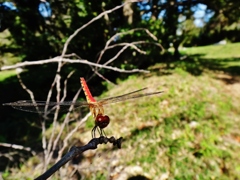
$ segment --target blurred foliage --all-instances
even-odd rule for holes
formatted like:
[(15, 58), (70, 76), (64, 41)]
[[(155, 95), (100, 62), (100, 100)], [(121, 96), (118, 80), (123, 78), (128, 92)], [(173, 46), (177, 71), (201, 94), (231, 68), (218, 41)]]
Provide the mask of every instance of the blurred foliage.
[[(106, 15), (79, 33), (70, 44), (67, 53), (75, 53), (82, 58), (95, 61), (100, 51), (104, 46), (107, 40), (116, 33), (139, 27), (147, 27), (159, 39), (158, 41), (167, 49), (172, 44), (175, 49), (175, 57), (179, 57), (178, 46), (183, 45), (192, 46), (215, 43), (225, 38), (234, 42), (239, 41), (239, 1), (235, 0), (216, 0), (209, 2), (208, 0), (180, 1), (175, 0), (161, 1), (145, 1), (126, 6), (123, 8)], [(121, 4), (121, 0), (113, 1), (80, 1), (76, 0), (66, 1), (51, 1), (50, 6), (53, 14), (49, 17), (44, 17), (39, 13), (38, 8), (40, 1), (35, 0), (29, 1), (19, 1), (15, 0), (14, 3), (18, 10), (12, 11), (1, 9), (1, 31), (8, 29), (11, 34), (11, 44), (7, 44), (1, 48), (1, 53), (10, 52), (24, 60), (33, 60), (44, 59), (56, 56), (60, 54), (67, 39), (74, 31), (102, 12)], [(204, 22), (204, 27), (197, 27), (194, 23), (194, 13), (200, 3), (206, 5), (205, 15), (213, 14)], [(116, 43), (125, 41), (132, 42), (145, 37), (144, 32), (139, 32), (117, 40)], [(136, 64), (131, 50), (129, 50), (119, 59), (125, 59), (124, 57), (128, 56), (128, 64)], [(145, 46), (146, 50), (160, 56), (159, 49), (152, 49), (153, 46)], [(104, 56), (103, 60), (113, 56), (114, 53), (120, 49), (116, 49), (109, 52)], [(138, 59), (139, 64), (144, 64), (145, 60), (140, 63)], [(125, 61), (120, 61), (123, 65)]]
[[(144, 9), (142, 13), (145, 14), (151, 13), (150, 21), (162, 21), (161, 25), (162, 29), (160, 30), (162, 37), (160, 38), (165, 48), (169, 47), (171, 43), (175, 50), (175, 54), (176, 60), (179, 56), (178, 49), (179, 45), (186, 46), (194, 46), (211, 44), (219, 42), (221, 40), (225, 39), (232, 42), (237, 42), (240, 40), (239, 37), (240, 12), (238, 8), (240, 4), (239, 0), (216, 0), (212, 1), (204, 0), (195, 0), (189, 1), (185, 0), (181, 1), (175, 0), (171, 0), (163, 1), (158, 0), (154, 1), (143, 1), (141, 6), (149, 6)], [(200, 26), (196, 26), (193, 21), (196, 20), (194, 13), (200, 10), (204, 11), (205, 15), (200, 20), (203, 24)], [(205, 5), (207, 9), (201, 9), (200, 5)], [(159, 20), (159, 14), (161, 15)]]

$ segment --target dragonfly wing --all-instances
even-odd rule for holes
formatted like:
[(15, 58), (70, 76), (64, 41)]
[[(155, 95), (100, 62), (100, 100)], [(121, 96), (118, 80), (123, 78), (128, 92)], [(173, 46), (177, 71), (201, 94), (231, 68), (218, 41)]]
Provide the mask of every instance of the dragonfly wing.
[[(15, 109), (16, 109), (29, 112), (33, 112), (38, 113), (45, 112), (45, 107), (49, 104), (45, 104), (47, 103), (43, 101), (37, 101), (33, 102), (29, 100), (21, 100), (19, 101), (13, 102), (2, 104), (5, 106), (11, 106)], [(52, 102), (51, 101), (51, 106), (49, 106), (49, 108), (54, 107), (54, 103)], [(48, 111), (48, 108), (46, 108), (46, 111)]]
[(148, 93), (144, 93), (144, 91), (148, 88), (144, 88), (139, 90), (138, 90), (122, 95), (114, 97), (112, 97), (105, 99), (100, 100), (99, 103), (103, 105), (113, 103), (124, 101), (130, 99), (128, 100), (138, 98), (146, 96), (149, 96), (161, 93), (164, 91), (152, 92)]
[(79, 102), (73, 103), (69, 101), (70, 102), (50, 102), (46, 103), (45, 101), (36, 101), (34, 102), (30, 100), (22, 100), (18, 101), (9, 103), (2, 104), (5, 106), (11, 106), (16, 109), (29, 112), (39, 113), (43, 113), (52, 114), (57, 107), (58, 105), (60, 108), (60, 112), (68, 112), (71, 105), (74, 105), (75, 107), (88, 106), (88, 103), (86, 102)]

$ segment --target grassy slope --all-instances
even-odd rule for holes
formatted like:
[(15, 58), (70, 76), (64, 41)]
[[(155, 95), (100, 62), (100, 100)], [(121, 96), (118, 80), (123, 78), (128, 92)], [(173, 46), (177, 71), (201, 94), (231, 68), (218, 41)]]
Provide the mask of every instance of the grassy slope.
[[(214, 71), (210, 67), (205, 68), (201, 63), (201, 73), (196, 76), (191, 74), (188, 67), (193, 65), (183, 61), (180, 63), (170, 65), (174, 69), (168, 70), (164, 69), (162, 63), (152, 67), (153, 73), (139, 77), (131, 76), (128, 80), (121, 82), (115, 87), (110, 87), (108, 92), (103, 96), (113, 96), (125, 93), (143, 87), (148, 86), (151, 91), (162, 90), (166, 91), (161, 95), (155, 96), (117, 104), (113, 106), (106, 107), (105, 111), (111, 118), (111, 123), (106, 129), (106, 134), (124, 138), (123, 146), (121, 150), (112, 149), (110, 145), (101, 145), (98, 150), (89, 152), (85, 154), (85, 158), (79, 165), (82, 174), (87, 179), (105, 179), (108, 177), (115, 179), (138, 175), (142, 175), (152, 179), (235, 179), (240, 176), (240, 159), (239, 155), (240, 147), (240, 111), (239, 107), (240, 97), (240, 84), (236, 81), (230, 84), (226, 83), (225, 79), (231, 79), (231, 75), (222, 74), (223, 71)], [(240, 44), (220, 46), (211, 46), (195, 48), (190, 48), (184, 51), (187, 54), (205, 54), (204, 59), (217, 59), (223, 56), (230, 59), (237, 53), (239, 48), (232, 48)], [(90, 129), (93, 125), (92, 118), (87, 123), (88, 128), (85, 133), (79, 133), (75, 134), (75, 139), (80, 139), (86, 143), (90, 140)], [(228, 49), (227, 54), (219, 56), (219, 48)], [(32, 166), (22, 165), (21, 173), (26, 171)], [(167, 70), (168, 75), (161, 75), (163, 71), (165, 74)], [(229, 66), (227, 60), (224, 65)]]
[[(107, 130), (107, 134), (117, 136), (124, 136), (123, 150), (104, 153), (104, 150), (101, 154), (101, 158), (95, 158), (91, 166), (95, 166), (94, 170), (101, 164), (102, 169), (98, 170), (107, 177), (109, 165), (114, 169), (115, 173), (121, 176), (123, 172), (131, 174), (131, 168), (138, 167), (140, 172), (151, 179), (160, 179), (164, 176), (176, 179), (233, 179), (239, 176), (239, 165), (240, 159), (238, 153), (240, 149), (239, 142), (239, 137), (240, 111), (238, 107), (240, 100), (240, 94), (232, 96), (235, 92), (231, 92), (224, 82), (218, 81), (206, 75), (195, 77), (179, 69), (171, 75), (159, 77), (155, 76), (144, 78), (129, 79), (116, 88), (113, 89), (108, 92), (114, 94), (127, 91), (125, 87), (134, 86), (138, 86), (142, 83), (147, 84), (155, 84), (157, 90), (162, 89), (166, 91), (163, 95), (150, 98), (146, 98), (132, 102), (128, 102), (114, 106), (114, 108), (107, 108), (106, 112), (110, 115), (112, 121), (110, 126)], [(117, 162), (117, 167), (122, 166), (121, 173), (116, 172), (116, 160)], [(110, 157), (114, 159), (113, 163)]]
[[(103, 152), (99, 152), (102, 157), (95, 157), (91, 165), (94, 175), (98, 174), (98, 178), (110, 176), (109, 167), (113, 176), (123, 176), (123, 174), (134, 175), (141, 174), (152, 179), (160, 179), (166, 177), (173, 179), (234, 179), (240, 176), (240, 159), (239, 155), (240, 145), (240, 111), (239, 107), (240, 97), (239, 91), (240, 87), (239, 83), (228, 84), (219, 77), (224, 77), (229, 78), (232, 76), (223, 74), (222, 71), (209, 71), (209, 68), (203, 69), (201, 75), (194, 76), (184, 70), (186, 64), (169, 71), (172, 75), (160, 76), (162, 70), (160, 64), (153, 67), (155, 73), (145, 77), (132, 77), (121, 83), (116, 87), (110, 89), (106, 96), (110, 96), (127, 92), (136, 89), (150, 85), (152, 90), (163, 90), (166, 92), (161, 95), (115, 105), (106, 109), (106, 113), (111, 117), (112, 121), (110, 125), (106, 130), (107, 134), (117, 136), (123, 136), (125, 139), (122, 150), (110, 152), (109, 148), (104, 147)], [(184, 52), (189, 55), (200, 53), (204, 53), (204, 59), (232, 58), (239, 57), (238, 51), (240, 44), (231, 44), (226, 46), (210, 46), (195, 48), (190, 48)], [(232, 62), (227, 62), (223, 65), (232, 66)], [(217, 53), (221, 49), (227, 49), (226, 54), (222, 50)], [(86, 173), (92, 179), (91, 173)], [(80, 166), (87, 168), (87, 164)]]

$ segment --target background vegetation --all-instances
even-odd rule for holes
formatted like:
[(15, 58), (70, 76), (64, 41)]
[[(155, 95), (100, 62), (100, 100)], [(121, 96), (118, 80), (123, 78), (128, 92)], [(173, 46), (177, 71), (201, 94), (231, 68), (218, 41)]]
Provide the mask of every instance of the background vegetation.
[[(118, 150), (106, 145), (101, 145), (97, 150), (84, 153), (82, 157), (73, 160), (53, 176), (57, 179), (127, 179), (132, 177), (146, 179), (236, 179), (240, 177), (240, 159), (238, 153), (240, 149), (240, 111), (239, 107), (240, 97), (240, 81), (239, 6), (239, 0), (203, 0), (181, 1), (177, 0), (155, 1), (146, 1), (122, 4), (122, 1), (49, 1), (51, 10), (50, 15), (42, 15), (38, 6), (44, 1), (13, 1), (15, 9), (9, 9), (1, 2), (0, 9), (1, 26), (0, 57), (0, 103), (15, 101), (23, 99), (31, 99), (26, 90), (31, 90), (36, 100), (45, 100), (51, 91), (51, 101), (58, 101), (58, 95), (64, 96), (64, 87), (68, 87), (66, 100), (72, 100), (80, 87), (79, 76), (92, 79), (88, 83), (92, 93), (96, 96), (106, 97), (119, 95), (147, 86), (152, 91), (165, 90), (163, 95), (116, 104), (106, 107), (105, 111), (112, 120), (106, 131), (106, 135), (124, 138), (122, 150)], [(91, 130), (94, 125), (92, 117), (84, 119), (88, 109), (77, 110), (69, 115), (68, 123), (64, 124), (67, 114), (61, 114), (45, 119), (37, 114), (22, 112), (6, 107), (0, 106), (0, 169), (3, 179), (33, 179), (56, 162), (71, 146), (86, 144), (91, 138)], [(51, 63), (34, 66), (20, 66), (27, 61), (37, 62), (48, 59), (52, 60), (59, 57), (75, 61), (84, 60), (101, 65), (106, 64), (110, 67), (116, 67), (123, 70), (148, 69), (151, 73), (126, 73), (79, 63)], [(95, 22), (89, 23), (103, 12), (121, 5), (122, 7), (105, 14)], [(85, 26), (69, 43), (69, 38), (78, 29)], [(202, 9), (205, 13), (200, 19), (195, 14)], [(51, 139), (57, 140), (58, 134), (62, 134), (56, 144), (51, 145)], [(17, 71), (13, 70), (16, 63), (22, 68)], [(53, 84), (54, 80), (60, 76), (59, 84)], [(82, 92), (76, 99), (83, 100), (84, 96)], [(215, 44), (220, 41), (227, 45)], [(43, 146), (45, 137), (47, 145)], [(114, 57), (118, 58), (108, 63)], [(60, 128), (65, 125), (63, 132)], [(71, 137), (66, 139), (72, 131)], [(58, 91), (58, 85), (62, 92)]]

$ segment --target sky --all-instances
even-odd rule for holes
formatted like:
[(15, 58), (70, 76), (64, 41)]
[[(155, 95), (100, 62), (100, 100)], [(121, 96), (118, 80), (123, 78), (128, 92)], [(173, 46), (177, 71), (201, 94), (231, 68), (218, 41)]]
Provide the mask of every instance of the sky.
[[(42, 17), (46, 18), (51, 17), (52, 12), (50, 7), (50, 3), (46, 1), (40, 1), (38, 9), (39, 13), (43, 16)], [(3, 6), (5, 10), (9, 10), (13, 11), (17, 10), (17, 8), (14, 4), (13, 2), (2, 2), (4, 3), (0, 3), (0, 7)]]
[(198, 5), (191, 8), (194, 13), (194, 15), (193, 15), (195, 19), (194, 22), (194, 24), (198, 27), (203, 27), (205, 22), (208, 22), (209, 20), (214, 14), (213, 12), (208, 12), (206, 11), (207, 7), (206, 5), (202, 4), (198, 4)]
[[(193, 17), (195, 18), (194, 23), (196, 26), (197, 27), (203, 27), (206, 21), (207, 23), (209, 20), (214, 14), (210, 12), (207, 12), (207, 6), (203, 4), (197, 4), (197, 5), (192, 7), (191, 10), (193, 13)], [(151, 6), (146, 4), (150, 2), (146, 0), (139, 3), (138, 4), (140, 10), (150, 10)], [(151, 14), (153, 13), (149, 12), (143, 15), (142, 14), (142, 19), (147, 20), (149, 20), (151, 16)], [(164, 10), (159, 13), (158, 18), (160, 19), (164, 17), (166, 11)], [(183, 21), (184, 19), (185, 18), (181, 17), (180, 16), (179, 21)], [(161, 0), (161, 3), (164, 3), (165, 1), (166, 0)]]

